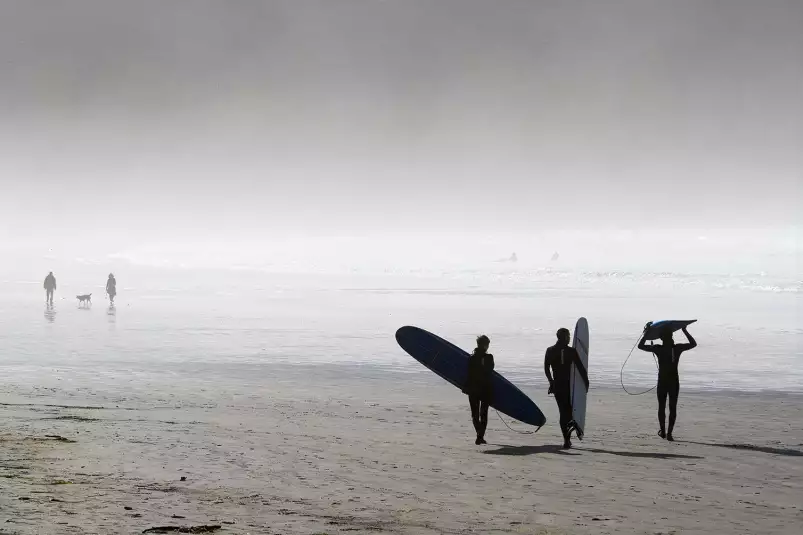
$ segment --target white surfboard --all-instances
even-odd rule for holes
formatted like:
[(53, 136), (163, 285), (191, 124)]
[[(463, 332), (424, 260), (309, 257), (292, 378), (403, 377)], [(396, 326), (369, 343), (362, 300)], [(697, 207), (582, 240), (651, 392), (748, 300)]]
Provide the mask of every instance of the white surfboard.
[[(583, 435), (586, 430), (586, 420), (587, 394), (585, 385), (582, 376), (575, 365), (572, 365), (570, 380), (572, 409), (573, 409), (573, 418), (576, 423), (576, 430), (578, 438), (582, 439)], [(573, 346), (576, 350), (587, 372), (588, 372), (589, 340), (589, 327), (586, 318), (582, 317), (577, 320), (574, 332), (573, 341)]]

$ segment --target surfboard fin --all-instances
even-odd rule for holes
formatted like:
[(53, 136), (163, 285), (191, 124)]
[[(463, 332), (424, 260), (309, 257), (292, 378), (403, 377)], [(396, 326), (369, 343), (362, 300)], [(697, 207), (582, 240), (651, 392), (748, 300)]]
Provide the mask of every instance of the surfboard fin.
[(569, 435), (571, 436), (572, 431), (574, 431), (578, 439), (582, 441), (583, 439), (584, 434), (582, 429), (578, 426), (576, 421), (572, 420), (568, 424)]

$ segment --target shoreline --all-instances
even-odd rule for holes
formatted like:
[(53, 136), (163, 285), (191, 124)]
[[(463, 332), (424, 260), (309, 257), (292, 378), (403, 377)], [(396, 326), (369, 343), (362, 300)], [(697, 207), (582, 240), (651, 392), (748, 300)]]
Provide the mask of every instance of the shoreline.
[[(30, 381), (31, 371), (38, 372), (40, 378), (66, 377), (75, 382), (76, 377), (90, 370), (117, 371), (113, 376), (106, 376), (105, 381), (126, 384), (133, 380), (128, 374), (168, 374), (189, 384), (206, 380), (211, 373), (223, 383), (233, 385), (241, 382), (248, 386), (277, 375), (289, 379), (302, 377), (310, 380), (310, 387), (327, 380), (333, 383), (344, 380), (349, 382), (357, 378), (378, 383), (395, 382), (402, 378), (411, 383), (449, 387), (448, 383), (423, 366), (417, 363), (398, 365), (394, 364), (358, 362), (304, 362), (294, 363), (286, 360), (270, 362), (266, 359), (251, 359), (243, 361), (230, 361), (192, 360), (177, 362), (104, 361), (100, 362), (91, 361), (30, 365), (25, 366), (25, 375), (30, 380), (20, 382), (22, 372), (4, 376), (4, 383), (7, 388), (12, 385), (18, 388), (24, 383), (33, 388), (45, 385), (47, 381)], [(796, 388), (743, 388), (709, 386), (705, 387), (693, 382), (685, 383), (681, 372), (681, 394), (696, 394), (734, 396), (760, 395), (797, 396), (803, 398), (803, 384)], [(532, 369), (532, 373), (501, 368), (499, 372), (505, 377), (528, 394), (547, 390), (548, 386), (541, 367)], [(641, 396), (626, 393), (618, 381), (609, 381), (594, 377), (593, 369), (590, 374), (591, 382), (591, 392), (598, 391), (632, 397)], [(655, 386), (655, 383), (634, 382), (627, 384), (628, 389), (641, 391)], [(93, 387), (94, 380), (75, 383), (84, 390)], [(15, 365), (6, 363), (6, 369)]]

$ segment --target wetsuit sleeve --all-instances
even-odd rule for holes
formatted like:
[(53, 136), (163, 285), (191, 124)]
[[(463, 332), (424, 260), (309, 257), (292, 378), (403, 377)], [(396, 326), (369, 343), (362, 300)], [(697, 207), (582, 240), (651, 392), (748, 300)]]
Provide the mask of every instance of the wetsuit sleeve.
[(683, 331), (687, 338), (689, 342), (688, 344), (678, 344), (675, 346), (683, 351), (694, 349), (697, 345), (696, 341), (685, 328)]
[(495, 364), (493, 355), (488, 355), (489, 359), (489, 363), (488, 370), (490, 372), (494, 370), (495, 366)]
[(551, 386), (554, 380), (550, 368), (550, 357), (548, 349), (545, 353), (544, 364), (544, 368), (545, 374), (549, 382)]
[(647, 346), (645, 337), (642, 337), (642, 338), (638, 345), (638, 349), (639, 349), (643, 351), (654, 353), (657, 347), (661, 347), (660, 346), (654, 345), (648, 345)]

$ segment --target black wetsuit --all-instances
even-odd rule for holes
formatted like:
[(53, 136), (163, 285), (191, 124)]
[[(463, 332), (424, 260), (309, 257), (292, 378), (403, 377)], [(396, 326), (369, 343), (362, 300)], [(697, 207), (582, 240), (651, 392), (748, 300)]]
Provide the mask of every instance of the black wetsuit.
[(679, 381), (678, 364), (681, 353), (694, 348), (697, 344), (682, 344), (664, 345), (659, 344), (649, 346), (645, 345), (642, 349), (654, 353), (658, 362), (658, 371), (657, 394), (659, 405), (659, 420), (661, 432), (665, 432), (664, 423), (666, 418), (665, 412), (667, 396), (669, 400), (669, 435), (671, 436), (676, 419), (676, 411), (679, 394)]
[(469, 360), (467, 381), (463, 391), (469, 396), (472, 418), (478, 441), (483, 440), (487, 425), (489, 404), (492, 396), (491, 373), (494, 368), (494, 362), (493, 355), (488, 353), (480, 353), (475, 350)]
[(573, 410), (571, 400), (571, 364), (576, 364), (581, 373), (585, 373), (585, 368), (580, 360), (578, 353), (574, 348), (560, 342), (546, 350), (545, 359), (545, 367), (551, 368), (553, 377), (552, 389), (560, 414), (560, 425), (566, 442), (569, 442), (571, 431), (569, 424), (573, 421)]

